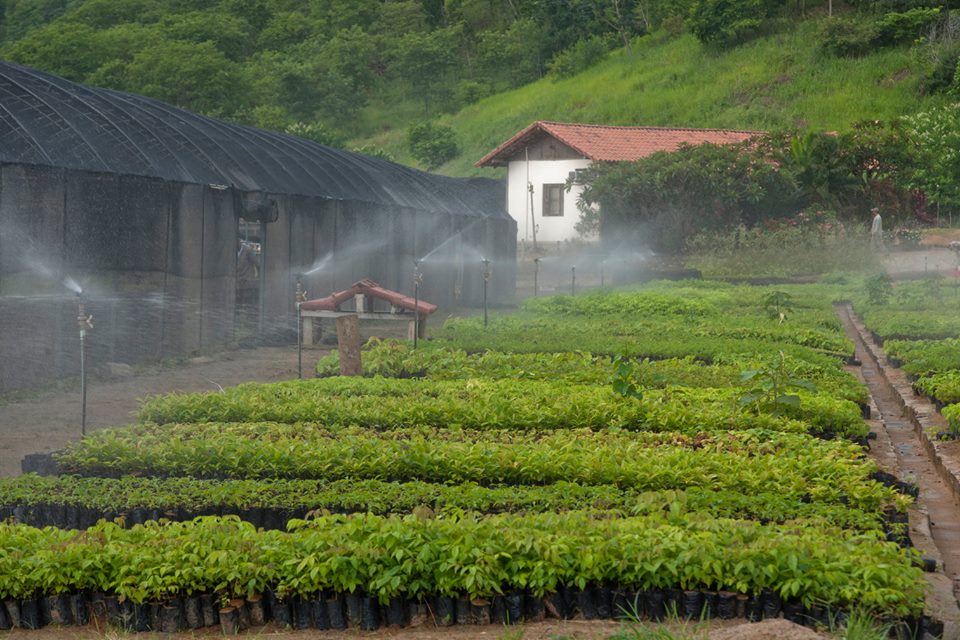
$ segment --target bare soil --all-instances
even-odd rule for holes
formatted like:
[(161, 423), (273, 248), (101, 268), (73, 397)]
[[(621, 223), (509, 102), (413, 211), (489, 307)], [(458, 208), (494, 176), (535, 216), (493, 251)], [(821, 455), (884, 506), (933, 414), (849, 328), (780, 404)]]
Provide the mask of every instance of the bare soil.
[[(297, 378), (297, 352), (295, 346), (287, 347), (264, 347), (223, 352), (213, 356), (196, 357), (176, 366), (152, 367), (136, 371), (132, 377), (112, 381), (92, 379), (88, 382), (87, 405), (87, 431), (130, 423), (142, 399), (151, 395), (184, 392), (212, 391), (246, 382), (272, 382)], [(81, 422), (81, 399), (78, 382), (72, 388), (47, 390), (24, 395), (17, 399), (0, 400), (0, 476), (20, 474), (20, 462), (25, 454), (55, 451), (80, 438)], [(312, 375), (312, 369), (318, 358), (329, 350), (304, 350), (304, 375)]]
[[(626, 638), (634, 638), (632, 625), (606, 621), (569, 620), (565, 621), (549, 620), (516, 627), (477, 627), (463, 626), (441, 627), (417, 627), (398, 629), (384, 629), (373, 632), (364, 632), (356, 630), (338, 631), (295, 631), (278, 629), (272, 625), (242, 631), (238, 637), (282, 640), (366, 638), (372, 640), (444, 640), (448, 639), (519, 640), (603, 640), (623, 631)], [(776, 619), (753, 623), (739, 621), (715, 621), (708, 623), (696, 623), (661, 625), (636, 625), (636, 627), (669, 629), (678, 638), (693, 640), (824, 640), (831, 637), (781, 619)], [(98, 630), (91, 628), (46, 628), (34, 631), (14, 630), (3, 634), (7, 640), (50, 640), (68, 637), (80, 640), (127, 637), (148, 640), (156, 638), (207, 638), (222, 637), (219, 627), (180, 633), (175, 635), (155, 633), (128, 634), (114, 629)]]

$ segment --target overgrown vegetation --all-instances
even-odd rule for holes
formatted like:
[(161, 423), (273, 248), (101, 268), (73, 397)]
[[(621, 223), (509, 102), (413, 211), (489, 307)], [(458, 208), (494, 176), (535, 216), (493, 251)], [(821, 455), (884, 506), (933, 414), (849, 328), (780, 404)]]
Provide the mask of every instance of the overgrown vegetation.
[[(420, 122), (435, 121), (453, 128), (463, 153), (439, 167), (446, 173), (476, 173), (472, 162), (520, 128), (539, 118), (607, 123), (766, 129), (803, 126), (840, 131), (863, 119), (890, 119), (935, 105), (941, 98), (916, 98), (920, 86), (927, 96), (949, 95), (956, 85), (956, 28), (940, 18), (921, 34), (922, 43), (911, 52), (909, 38), (883, 51), (870, 50), (861, 61), (822, 56), (817, 41), (822, 25), (842, 18), (824, 19), (820, 0), (801, 4), (751, 1), (720, 3), (691, 0), (489, 0), (361, 2), (338, 0), (207, 0), (187, 6), (174, 0), (146, 3), (141, 0), (7, 0), (0, 25), (3, 57), (84, 82), (151, 95), (200, 112), (295, 134), (327, 132), (307, 137), (413, 162), (417, 159), (407, 147), (406, 131)], [(698, 23), (693, 14), (715, 23), (724, 44), (705, 46), (686, 31)], [(911, 7), (862, 8), (870, 19), (897, 21), (886, 14), (909, 14)], [(943, 4), (924, 2), (924, 12)]]

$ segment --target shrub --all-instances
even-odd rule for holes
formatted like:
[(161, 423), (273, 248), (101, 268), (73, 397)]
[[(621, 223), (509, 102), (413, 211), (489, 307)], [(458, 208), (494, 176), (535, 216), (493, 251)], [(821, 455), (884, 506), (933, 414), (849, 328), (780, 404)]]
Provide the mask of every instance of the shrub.
[(889, 13), (876, 20), (877, 37), (873, 44), (880, 46), (892, 46), (904, 43), (909, 43), (921, 36), (935, 22), (940, 19), (940, 8), (916, 8), (902, 13)]
[(851, 18), (833, 18), (824, 24), (819, 36), (820, 48), (825, 52), (834, 56), (851, 57), (866, 55), (873, 48), (873, 44), (878, 36), (878, 28), (874, 22)]
[(892, 279), (888, 273), (882, 272), (869, 277), (865, 281), (864, 285), (869, 304), (874, 305), (886, 305), (893, 293)]
[(286, 127), (285, 133), (312, 141), (327, 146), (337, 148), (343, 148), (345, 142), (342, 136), (337, 132), (325, 126), (321, 123), (310, 123), (296, 122)]
[(957, 70), (960, 63), (960, 40), (945, 43), (930, 50), (927, 55), (928, 70), (922, 80), (920, 85), (922, 93), (929, 95), (947, 92), (958, 85), (957, 78)]
[(770, 17), (781, 3), (771, 0), (698, 0), (692, 8), (688, 23), (692, 32), (702, 43), (719, 47), (731, 46), (754, 36), (763, 24), (765, 18)]
[(408, 147), (415, 158), (430, 171), (460, 154), (454, 130), (449, 126), (426, 122), (414, 126), (409, 129), (407, 136)]
[(828, 53), (837, 56), (852, 57), (865, 55), (877, 48), (892, 46), (911, 42), (919, 37), (935, 22), (940, 18), (940, 9), (915, 8), (902, 13), (888, 13), (878, 18), (867, 20), (860, 18), (834, 18), (825, 23), (820, 34), (820, 48)]
[(593, 36), (587, 39), (581, 39), (573, 46), (557, 54), (547, 65), (549, 75), (559, 78), (565, 78), (573, 76), (589, 68), (601, 60), (611, 48), (610, 40), (601, 36)]

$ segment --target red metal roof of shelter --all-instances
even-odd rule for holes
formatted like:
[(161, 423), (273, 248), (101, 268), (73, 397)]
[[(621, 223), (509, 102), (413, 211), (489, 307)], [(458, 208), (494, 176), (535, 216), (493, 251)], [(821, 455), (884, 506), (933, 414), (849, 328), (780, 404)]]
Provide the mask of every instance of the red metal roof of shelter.
[(368, 279), (364, 279), (355, 283), (349, 288), (343, 291), (334, 293), (327, 297), (306, 301), (301, 304), (300, 309), (307, 311), (340, 311), (340, 305), (354, 297), (355, 295), (360, 294), (387, 301), (394, 306), (412, 312), (417, 309), (421, 315), (428, 315), (433, 313), (437, 310), (437, 306), (423, 300), (416, 300), (412, 297), (389, 290)]
[(539, 137), (546, 135), (556, 139), (590, 160), (607, 161), (632, 161), (663, 151), (674, 151), (682, 144), (696, 145), (705, 143), (724, 144), (745, 141), (761, 132), (754, 131), (710, 129), (592, 125), (537, 121), (522, 130), (478, 161), (476, 167), (503, 166), (522, 152), (523, 148)]

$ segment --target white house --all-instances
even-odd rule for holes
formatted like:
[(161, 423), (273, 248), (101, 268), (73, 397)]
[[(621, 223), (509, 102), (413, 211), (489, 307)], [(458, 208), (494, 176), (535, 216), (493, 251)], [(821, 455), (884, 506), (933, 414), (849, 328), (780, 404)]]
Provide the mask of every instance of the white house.
[(633, 161), (661, 151), (674, 151), (683, 143), (693, 145), (705, 143), (724, 144), (746, 140), (758, 132), (717, 129), (608, 126), (537, 121), (522, 130), (478, 161), (477, 167), (507, 167), (507, 210), (517, 222), (518, 240), (533, 241), (535, 232), (537, 242), (555, 242), (579, 237), (574, 227), (579, 218), (577, 203), (581, 189), (575, 186), (566, 192), (567, 179), (574, 177), (577, 170), (585, 168), (595, 161)]

